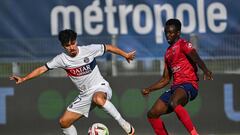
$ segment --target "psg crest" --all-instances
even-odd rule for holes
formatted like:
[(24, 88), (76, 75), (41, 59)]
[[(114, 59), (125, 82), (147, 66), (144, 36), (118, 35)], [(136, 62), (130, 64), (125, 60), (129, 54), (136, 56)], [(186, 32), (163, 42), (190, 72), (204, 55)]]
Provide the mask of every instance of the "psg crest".
[(89, 62), (89, 58), (87, 57), (84, 58), (84, 63), (88, 63)]

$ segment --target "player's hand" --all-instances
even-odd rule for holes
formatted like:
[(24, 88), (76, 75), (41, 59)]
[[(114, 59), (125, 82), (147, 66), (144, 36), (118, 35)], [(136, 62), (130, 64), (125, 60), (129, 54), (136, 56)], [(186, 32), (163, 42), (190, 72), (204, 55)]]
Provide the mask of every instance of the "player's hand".
[(136, 51), (132, 51), (128, 53), (127, 53), (126, 57), (125, 57), (128, 63), (130, 63), (130, 61), (131, 61), (135, 58), (136, 54)]
[(204, 80), (213, 80), (213, 76), (211, 71), (206, 71), (208, 72), (204, 73)]
[(143, 96), (148, 96), (150, 94), (150, 90), (145, 88), (145, 90), (144, 88), (141, 92)]
[(17, 85), (18, 84), (19, 84), (23, 82), (24, 80), (24, 79), (18, 76), (14, 75), (12, 76), (10, 76), (9, 79), (11, 80), (15, 80)]

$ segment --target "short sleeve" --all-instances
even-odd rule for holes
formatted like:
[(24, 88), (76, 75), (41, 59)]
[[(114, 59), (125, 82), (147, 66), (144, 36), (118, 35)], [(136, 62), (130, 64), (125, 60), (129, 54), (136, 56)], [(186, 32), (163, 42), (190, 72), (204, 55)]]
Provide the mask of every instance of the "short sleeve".
[(184, 42), (181, 46), (181, 50), (182, 50), (184, 54), (189, 54), (192, 50), (196, 50), (195, 49), (192, 44), (193, 43), (188, 42)]
[(57, 55), (57, 56), (53, 58), (53, 59), (49, 61), (45, 64), (48, 69), (50, 70), (56, 68), (62, 68), (63, 66), (63, 61), (60, 56), (61, 55)]
[(103, 44), (92, 44), (88, 46), (88, 50), (89, 49), (91, 54), (95, 57), (102, 56), (105, 52), (105, 45)]

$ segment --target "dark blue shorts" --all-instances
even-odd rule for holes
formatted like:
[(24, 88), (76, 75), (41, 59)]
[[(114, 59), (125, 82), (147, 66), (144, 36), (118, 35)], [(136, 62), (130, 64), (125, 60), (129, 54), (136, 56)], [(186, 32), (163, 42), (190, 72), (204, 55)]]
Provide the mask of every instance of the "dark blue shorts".
[(187, 95), (188, 101), (194, 100), (197, 96), (198, 95), (198, 91), (195, 87), (194, 88), (192, 84), (188, 83), (182, 83), (184, 84), (174, 85), (170, 88), (171, 89), (163, 93), (160, 97), (160, 99), (166, 103), (167, 104), (169, 103), (170, 99), (170, 98), (173, 94), (177, 88), (182, 88), (186, 91)]

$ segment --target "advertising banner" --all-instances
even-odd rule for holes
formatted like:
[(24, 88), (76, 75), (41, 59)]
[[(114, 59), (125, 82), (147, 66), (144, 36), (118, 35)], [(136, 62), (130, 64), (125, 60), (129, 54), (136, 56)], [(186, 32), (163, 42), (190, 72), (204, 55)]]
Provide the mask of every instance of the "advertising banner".
[[(77, 95), (78, 91), (69, 79), (65, 78), (49, 78), (41, 77), (17, 86), (6, 78), (0, 78), (0, 133), (4, 135), (22, 135), (20, 134), (38, 135), (61, 134), (61, 128), (59, 127), (58, 120), (66, 108)], [(199, 131), (201, 135), (214, 134), (220, 135), (223, 134), (240, 134), (240, 115), (239, 111), (240, 95), (239, 75), (216, 75), (213, 81), (206, 81), (200, 80), (199, 95), (195, 100), (189, 103), (186, 107), (194, 123)], [(167, 90), (167, 88), (151, 93), (151, 95), (147, 97), (143, 97), (140, 92), (142, 88), (144, 88), (158, 80), (159, 76), (149, 76), (111, 77), (105, 78), (110, 82), (113, 92), (112, 102), (120, 112), (125, 119), (131, 122), (134, 126), (138, 135), (150, 135), (154, 134), (152, 129), (147, 121), (147, 112), (163, 91)], [(87, 134), (88, 129), (93, 123), (97, 122), (104, 123), (109, 129), (111, 135), (122, 135), (124, 132), (113, 118), (100, 109), (96, 108), (90, 113), (89, 118), (84, 118), (75, 123), (77, 129), (79, 134)], [(166, 125), (167, 130), (172, 134), (187, 134), (185, 128), (177, 118), (174, 112), (172, 114), (161, 116)]]
[(159, 1), (153, 0), (133, 0), (129, 1), (125, 0), (62, 0), (55, 1), (43, 0), (38, 1), (26, 0), (22, 1), (16, 0), (1, 0), (0, 5), (0, 44), (2, 49), (0, 51), (0, 61), (6, 61), (11, 60), (15, 61), (38, 60), (48, 60), (62, 51), (57, 38), (58, 32), (64, 29), (72, 29), (77, 32), (79, 39), (79, 45), (86, 45), (92, 43), (111, 43), (114, 38), (118, 46), (125, 50), (137, 50), (138, 54), (138, 59), (163, 57), (163, 53), (168, 46), (163, 31), (166, 20), (170, 18), (178, 18), (182, 23), (182, 36), (188, 39), (190, 35), (195, 34), (199, 36), (200, 54), (207, 57), (220, 57), (218, 56), (228, 57), (239, 56), (239, 47), (236, 46), (235, 40), (230, 40), (223, 35), (232, 35), (240, 33), (238, 26), (240, 17), (238, 14), (239, 10), (239, 0), (233, 0), (229, 1), (223, 0), (184, 0), (180, 1), (172, 0), (163, 0)]

